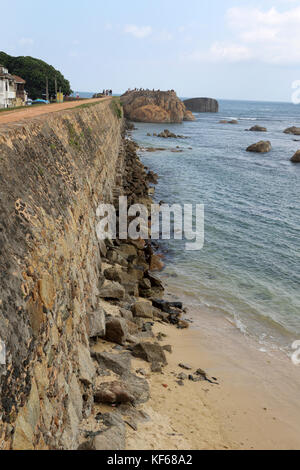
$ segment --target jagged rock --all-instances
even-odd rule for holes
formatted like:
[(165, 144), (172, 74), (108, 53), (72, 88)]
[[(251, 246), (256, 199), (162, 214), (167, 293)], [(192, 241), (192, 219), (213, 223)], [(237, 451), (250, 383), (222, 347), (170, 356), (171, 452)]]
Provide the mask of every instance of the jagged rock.
[(100, 253), (103, 257), (106, 257), (107, 254), (107, 250), (105, 242), (102, 240), (98, 240), (99, 247)]
[(109, 268), (104, 271), (104, 275), (105, 279), (115, 282), (122, 283), (122, 272), (117, 267), (113, 266), (114, 267)]
[[(180, 319), (177, 317), (174, 318), (173, 324), (176, 324), (178, 329), (188, 329), (190, 325), (189, 324), (189, 323), (185, 321)], [(170, 319), (169, 320), (170, 322)]]
[(159, 309), (164, 312), (170, 314), (178, 313), (182, 314), (183, 304), (180, 302), (171, 302), (159, 299), (154, 299), (153, 298), (152, 303), (155, 308)]
[(114, 282), (106, 280), (103, 285), (99, 292), (99, 296), (100, 298), (111, 299), (123, 299), (125, 296), (125, 290), (123, 286), (117, 282)]
[(183, 102), (188, 110), (192, 112), (201, 113), (218, 113), (219, 111), (219, 104), (217, 100), (209, 98), (191, 98), (193, 99), (184, 100)]
[(133, 321), (133, 313), (129, 310), (122, 308), (120, 310), (120, 314), (122, 317), (123, 318), (129, 321)]
[(125, 378), (123, 375), (123, 379), (127, 388), (127, 389), (134, 398), (134, 404), (140, 404), (145, 403), (149, 400), (150, 396), (150, 390), (149, 385), (146, 379), (145, 378), (136, 376), (135, 374), (130, 373), (125, 376)]
[(128, 389), (127, 384), (121, 381), (116, 381), (112, 382), (108, 382), (100, 384), (94, 394), (94, 399), (96, 403), (122, 404), (127, 403), (134, 403), (134, 396), (130, 394)]
[(180, 362), (179, 367), (185, 370), (192, 370), (192, 367), (186, 364), (182, 363), (181, 364)]
[(206, 372), (203, 370), (199, 368), (196, 372), (196, 375), (200, 376), (200, 378), (201, 376), (203, 380), (207, 380), (208, 377), (207, 376)]
[(249, 152), (260, 153), (266, 153), (270, 152), (272, 148), (271, 143), (270, 141), (259, 141), (259, 142), (249, 146), (246, 150)]
[(178, 136), (175, 134), (171, 132), (167, 129), (164, 130), (164, 131), (159, 134), (158, 135), (159, 138), (180, 138), (180, 136)]
[(285, 134), (300, 135), (300, 128), (298, 127), (292, 126), (294, 127), (290, 127), (285, 130), (284, 131)]
[(139, 301), (135, 303), (132, 308), (133, 315), (136, 317), (144, 318), (148, 318), (153, 319), (153, 308), (151, 304), (151, 303), (140, 301)]
[(179, 123), (185, 120), (195, 120), (195, 118), (191, 112), (187, 110), (183, 102), (179, 99), (174, 91), (163, 92), (165, 91), (135, 90), (137, 91), (129, 91), (120, 97), (123, 105), (125, 116), (132, 121), (143, 122), (151, 122), (156, 123), (161, 122), (170, 123), (174, 122)]
[(136, 282), (129, 282), (123, 285), (123, 286), (125, 290), (126, 294), (132, 297), (137, 297), (139, 296), (139, 292), (138, 283)]
[(156, 276), (149, 272), (146, 275), (146, 277), (150, 280), (151, 284), (151, 286), (155, 288), (159, 288), (159, 290), (164, 291), (164, 287), (162, 281)]
[(106, 430), (95, 433), (86, 433), (91, 435), (91, 437), (79, 446), (78, 450), (89, 451), (87, 450), (100, 451), (109, 451), (124, 450), (126, 445), (126, 428), (124, 422), (120, 413), (116, 412), (110, 413), (102, 414), (99, 420), (103, 423), (106, 428)]
[(101, 353), (95, 353), (95, 351), (92, 355), (97, 361), (100, 367), (111, 370), (113, 372), (121, 376), (128, 373), (131, 369), (131, 354), (127, 352), (118, 354), (108, 353), (105, 352)]
[(93, 383), (94, 378), (96, 371), (91, 357), (90, 352), (83, 344), (79, 343), (77, 347), (78, 349), (78, 357), (79, 375), (79, 379), (84, 383), (89, 385)]
[(103, 309), (102, 308), (98, 308), (95, 312), (91, 312), (87, 314), (88, 318), (89, 330), (89, 336), (90, 338), (103, 337), (105, 336), (105, 313)]
[(183, 373), (179, 373), (177, 377), (178, 379), (183, 381), (188, 379), (188, 378), (187, 374)]
[(158, 182), (158, 174), (154, 173), (153, 171), (149, 171), (147, 174), (147, 179), (149, 183), (153, 184), (157, 184)]
[(250, 131), (253, 132), (267, 132), (267, 128), (259, 126), (260, 125), (256, 125), (252, 127), (248, 130)]
[(151, 289), (152, 285), (151, 286), (151, 281), (149, 279), (145, 278), (143, 278), (139, 283), (139, 288), (143, 290), (147, 290)]
[(130, 403), (134, 405), (144, 403), (149, 400), (150, 392), (149, 385), (146, 379), (137, 376), (129, 371), (121, 375), (121, 380), (103, 383), (98, 386), (94, 394), (95, 403), (125, 404)]
[(110, 317), (106, 319), (106, 330), (105, 339), (108, 341), (116, 343), (120, 345), (122, 345), (125, 343), (128, 336), (128, 329), (127, 322), (124, 318)]
[(163, 348), (164, 351), (166, 351), (171, 354), (172, 352), (172, 346), (170, 345), (164, 345)]
[(296, 163), (300, 163), (300, 150), (298, 150), (291, 159), (291, 162)]
[(133, 347), (132, 351), (132, 355), (152, 364), (159, 364), (166, 365), (167, 363), (166, 357), (163, 348), (159, 344), (155, 343), (144, 342), (140, 342)]
[(132, 244), (124, 244), (119, 247), (118, 252), (127, 259), (130, 257), (136, 257), (137, 255), (137, 251), (136, 247)]
[(155, 362), (151, 364), (151, 372), (156, 373), (162, 373), (162, 368), (161, 364), (157, 363), (155, 363)]
[(160, 257), (154, 254), (152, 254), (150, 261), (150, 271), (162, 271), (164, 267), (164, 263), (162, 262)]

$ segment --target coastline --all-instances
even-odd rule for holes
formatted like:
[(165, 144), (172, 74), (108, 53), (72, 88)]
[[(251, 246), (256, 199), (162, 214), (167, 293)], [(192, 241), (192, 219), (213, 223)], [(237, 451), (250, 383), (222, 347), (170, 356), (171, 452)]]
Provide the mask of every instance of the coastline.
[[(266, 352), (255, 339), (243, 334), (228, 318), (210, 314), (194, 306), (189, 311), (186, 319), (192, 324), (189, 329), (179, 330), (170, 325), (155, 323), (153, 330), (156, 336), (161, 333), (165, 336), (164, 342), (172, 345), (172, 355), (168, 354), (168, 364), (161, 374), (152, 374), (148, 367), (147, 374), (151, 392), (150, 400), (143, 408), (150, 417), (152, 421), (140, 425), (138, 434), (130, 428), (127, 433), (127, 450), (145, 449), (168, 450), (204, 450), (208, 449), (229, 450), (291, 450), (298, 449), (300, 445), (300, 412), (297, 404), (300, 379), (297, 368), (288, 357), (280, 351)], [(218, 380), (218, 386), (207, 382), (194, 382), (187, 379), (179, 386), (177, 377), (182, 371), (178, 363), (190, 364), (192, 372), (200, 368)], [(164, 298), (170, 301), (178, 300), (175, 292), (167, 286)], [(145, 365), (139, 360), (134, 360), (134, 367), (138, 369)]]

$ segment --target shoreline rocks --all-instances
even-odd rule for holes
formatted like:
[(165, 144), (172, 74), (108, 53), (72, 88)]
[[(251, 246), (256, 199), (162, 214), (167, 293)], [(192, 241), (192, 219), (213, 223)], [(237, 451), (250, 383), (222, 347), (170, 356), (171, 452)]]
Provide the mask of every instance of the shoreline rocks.
[[(163, 282), (150, 271), (163, 269), (163, 263), (157, 250), (160, 246), (145, 240), (117, 240), (108, 240), (98, 245), (101, 252), (101, 273), (99, 273), (99, 305), (88, 317), (89, 324), (90, 350), (81, 352), (82, 371), (80, 378), (92, 388), (94, 403), (112, 406), (112, 412), (104, 415), (95, 414), (95, 409), (92, 402), (89, 420), (84, 420), (79, 424), (81, 439), (79, 449), (86, 450), (124, 449), (126, 444), (124, 436), (125, 423), (136, 431), (138, 419), (133, 413), (130, 419), (128, 410), (134, 410), (136, 405), (147, 402), (151, 396), (146, 371), (132, 371), (132, 358), (137, 358), (147, 362), (152, 373), (163, 374), (163, 367), (167, 365), (166, 352), (172, 354), (172, 346), (160, 344), (156, 341), (163, 341), (163, 335), (159, 335), (155, 338), (152, 329), (155, 321), (163, 322), (179, 328), (184, 327), (182, 302), (162, 301), (164, 290)], [(136, 144), (126, 139), (123, 144), (126, 152), (126, 165), (121, 193), (127, 195), (129, 205), (146, 201), (149, 205), (153, 201), (148, 196), (150, 184), (157, 184), (158, 175), (145, 169), (138, 157)], [(84, 374), (88, 352), (93, 362)], [(102, 351), (106, 343), (113, 348), (109, 351)], [(140, 409), (138, 413), (144, 414)]]

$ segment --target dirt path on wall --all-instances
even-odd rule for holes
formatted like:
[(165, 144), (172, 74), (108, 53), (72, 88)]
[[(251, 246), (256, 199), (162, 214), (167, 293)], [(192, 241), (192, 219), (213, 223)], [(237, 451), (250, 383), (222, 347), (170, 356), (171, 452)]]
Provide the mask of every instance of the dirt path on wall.
[(29, 107), (24, 109), (12, 110), (5, 112), (0, 112), (0, 125), (7, 124), (33, 118), (41, 115), (48, 114), (56, 112), (63, 110), (75, 108), (85, 104), (89, 104), (112, 99), (111, 97), (104, 97), (106, 98), (94, 99), (89, 99), (77, 101), (68, 102), (56, 104), (36, 106)]

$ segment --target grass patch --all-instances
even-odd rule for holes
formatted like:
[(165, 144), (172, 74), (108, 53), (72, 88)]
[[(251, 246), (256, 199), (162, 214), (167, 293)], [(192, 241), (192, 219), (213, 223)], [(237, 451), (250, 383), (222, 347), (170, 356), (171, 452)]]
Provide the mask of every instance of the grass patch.
[(90, 103), (86, 103), (81, 105), (76, 106), (74, 109), (83, 109), (92, 107), (100, 103), (98, 102), (94, 102)]
[(123, 117), (123, 110), (122, 105), (120, 101), (120, 98), (116, 97), (114, 97), (111, 103), (111, 107), (116, 116), (120, 119), (124, 118)]
[(68, 129), (69, 133), (69, 145), (74, 148), (76, 149), (80, 149), (81, 147), (80, 141), (81, 137), (76, 132), (72, 123), (68, 121), (67, 124)]

